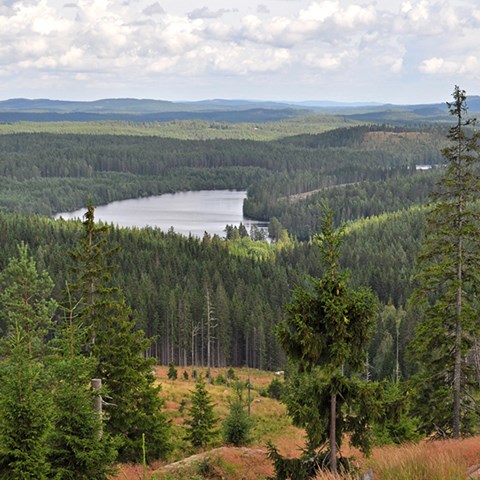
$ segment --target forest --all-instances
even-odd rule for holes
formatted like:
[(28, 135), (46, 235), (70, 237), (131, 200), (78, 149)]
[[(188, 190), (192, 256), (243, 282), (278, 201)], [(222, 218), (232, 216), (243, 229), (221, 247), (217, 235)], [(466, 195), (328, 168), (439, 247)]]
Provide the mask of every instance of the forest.
[[(436, 384), (431, 387), (446, 402), (437, 419), (428, 418), (427, 358), (429, 349), (419, 342), (424, 328), (440, 331), (438, 308), (449, 309), (453, 301), (447, 288), (435, 290), (430, 279), (439, 274), (437, 269), (427, 278), (417, 272), (437, 255), (447, 254), (434, 232), (448, 223), (452, 205), (432, 220), (435, 202), (447, 201), (452, 182), (449, 174), (470, 193), (477, 174), (478, 136), (463, 119), (465, 99), (457, 92), (457, 136), (442, 123), (398, 125), (356, 121), (346, 125), (333, 116), (330, 124), (305, 117), (307, 133), (301, 133), (301, 119), (266, 122), (255, 139), (247, 122), (241, 127), (247, 136), (228, 138), (228, 124), (176, 122), (179, 135), (166, 135), (158, 125), (141, 135), (138, 124), (126, 134), (127, 123), (104, 122), (95, 134), (95, 123), (50, 125), (31, 123), (0, 126), (0, 328), (4, 360), (11, 372), (23, 350), (40, 370), (45, 352), (53, 347), (52, 366), (72, 369), (85, 352), (98, 360), (96, 366), (82, 365), (82, 371), (106, 377), (121, 368), (101, 347), (117, 340), (107, 323), (102, 327), (99, 317), (118, 318), (131, 352), (145, 354), (136, 370), (147, 372), (153, 364), (210, 368), (247, 367), (260, 370), (319, 369), (318, 357), (297, 354), (305, 346), (293, 332), (309, 314), (301, 310), (308, 302), (326, 309), (314, 293), (324, 283), (353, 297), (365, 287), (365, 327), (360, 327), (362, 315), (349, 305), (359, 323), (358, 343), (342, 361), (322, 353), (336, 373), (339, 398), (355, 393), (365, 400), (383, 388), (391, 398), (378, 409), (394, 409), (404, 433), (391, 426), (382, 435), (409, 441), (417, 434), (453, 436), (478, 431), (478, 408), (457, 395), (453, 401), (462, 412), (450, 426), (448, 389)], [(200, 239), (152, 228), (124, 228), (94, 223), (95, 206), (116, 200), (198, 189), (247, 189), (243, 213), (253, 219), (269, 221), (269, 242), (255, 230), (226, 226), (226, 238), (206, 234)], [(462, 358), (437, 375), (465, 379), (469, 394), (478, 395), (478, 365), (474, 305), (465, 302), (461, 333), (454, 346), (438, 332), (429, 351), (442, 346), (453, 349)], [(35, 287), (49, 292), (39, 308), (45, 325), (41, 331), (17, 320), (12, 286), (22, 267), (24, 275), (38, 276), (50, 286)], [(138, 460), (142, 438), (113, 413), (106, 441), (124, 460)], [(466, 274), (476, 261), (472, 232), (478, 232), (475, 196), (460, 197), (466, 267), (459, 267), (467, 278), (466, 291), (477, 281)], [(329, 439), (314, 437), (297, 397), (286, 401), (297, 424), (306, 424), (310, 447), (316, 449)], [(86, 208), (84, 221), (53, 220), (55, 212)], [(155, 426), (145, 424), (151, 440), (163, 438), (168, 423), (160, 416)], [(331, 385), (322, 375), (319, 385), (307, 376), (296, 388), (316, 388), (324, 394)], [(69, 318), (79, 317), (87, 330), (76, 333), (67, 329)], [(160, 441), (152, 457), (163, 457), (170, 447)], [(368, 392), (349, 379), (364, 377), (371, 383)], [(336, 456), (330, 431), (330, 466), (336, 472)], [(473, 171), (449, 173), (449, 161)], [(201, 139), (201, 131), (213, 128), (222, 133)], [(149, 378), (142, 393), (148, 399), (154, 390)], [(270, 453), (279, 469), (282, 461), (273, 446)], [(63, 351), (61, 345), (69, 339), (76, 347)], [(458, 285), (459, 278), (447, 278), (445, 285)], [(359, 446), (368, 450), (366, 438), (358, 438)], [(336, 231), (344, 232), (336, 247)], [(52, 478), (46, 469), (39, 478)], [(368, 423), (367, 416), (351, 420)], [(435, 302), (447, 295), (440, 308)], [(99, 427), (92, 424), (92, 439)], [(454, 142), (464, 142), (456, 152)], [(115, 382), (106, 387), (115, 390)]]
[[(214, 309), (218, 331), (213, 336), (216, 365), (249, 365), (259, 368), (276, 369), (283, 365), (284, 357), (273, 332), (292, 289), (306, 275), (319, 275), (320, 268), (315, 248), (307, 241), (319, 231), (322, 205), (327, 201), (333, 210), (337, 226), (348, 221), (348, 231), (341, 263), (350, 270), (353, 284), (370, 286), (382, 302), (394, 308), (404, 308), (411, 289), (410, 281), (421, 235), (422, 209), (438, 176), (436, 167), (441, 164), (440, 147), (445, 144), (445, 129), (441, 126), (429, 125), (419, 129), (368, 125), (332, 129), (318, 134), (296, 135), (269, 141), (211, 139), (204, 141), (142, 136), (35, 133), (5, 134), (1, 136), (0, 166), (2, 187), (0, 196), (2, 231), (2, 266), (14, 252), (18, 241), (26, 241), (40, 267), (48, 270), (55, 282), (57, 296), (65, 282), (66, 252), (75, 241), (79, 226), (71, 222), (57, 222), (38, 216), (83, 207), (89, 195), (95, 205), (120, 199), (193, 189), (249, 189), (243, 211), (252, 218), (271, 221), (272, 244), (247, 238), (187, 238), (153, 229), (129, 230), (110, 228), (111, 242), (120, 246), (114, 276), (134, 310), (138, 324), (149, 337), (157, 337), (149, 353), (163, 363), (190, 364), (193, 358), (205, 365), (207, 296)], [(416, 165), (432, 165), (429, 171), (416, 171)], [(387, 373), (392, 366), (378, 369)]]

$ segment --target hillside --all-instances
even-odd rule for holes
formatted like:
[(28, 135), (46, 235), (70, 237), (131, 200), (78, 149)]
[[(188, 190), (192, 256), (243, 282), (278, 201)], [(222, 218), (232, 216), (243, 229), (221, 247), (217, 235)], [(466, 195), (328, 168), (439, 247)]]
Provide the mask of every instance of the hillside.
[[(304, 442), (303, 431), (292, 426), (285, 414), (285, 407), (276, 400), (260, 395), (276, 376), (272, 373), (255, 370), (236, 369), (235, 373), (240, 380), (246, 381), (249, 375), (252, 386), (252, 415), (255, 421), (252, 443), (244, 447), (222, 446), (220, 440), (205, 451), (190, 456), (185, 452), (181, 452), (181, 435), (177, 435), (179, 447), (171, 462), (157, 463), (148, 468), (146, 478), (150, 480), (185, 480), (195, 478), (242, 480), (264, 480), (274, 473), (271, 462), (267, 458), (265, 445), (268, 440), (273, 441), (284, 455), (297, 457)], [(480, 436), (458, 441), (428, 441), (413, 445), (375, 447), (370, 458), (365, 458), (358, 452), (348, 447), (341, 452), (345, 455), (355, 455), (357, 467), (363, 472), (371, 470), (377, 480), (448, 480), (470, 478), (475, 479), (480, 469)], [(180, 429), (183, 417), (179, 410), (182, 399), (188, 398), (189, 393), (193, 390), (194, 382), (191, 377), (187, 380), (182, 379), (182, 370), (179, 368), (179, 380), (168, 381), (167, 368), (159, 368), (155, 371), (162, 388), (162, 396), (166, 399), (169, 416)], [(208, 389), (215, 402), (215, 410), (220, 420), (224, 419), (228, 409), (227, 401), (233, 390), (227, 385), (209, 385)], [(136, 480), (143, 477), (143, 467), (139, 465), (118, 465), (119, 470), (113, 480)], [(224, 370), (212, 369), (212, 379), (225, 374)], [(315, 480), (332, 480), (331, 475), (318, 475)], [(197, 369), (198, 374), (205, 370)]]
[[(166, 122), (174, 120), (205, 120), (219, 122), (269, 122), (288, 119), (310, 112), (342, 116), (347, 120), (395, 124), (414, 124), (449, 121), (448, 111), (445, 104), (396, 105), (384, 105), (373, 103), (346, 103), (319, 101), (293, 102), (282, 102), (243, 100), (226, 100), (218, 99), (189, 102), (176, 102), (161, 100), (126, 98), (103, 99), (92, 101), (68, 101), (44, 99), (32, 99), (19, 98), (0, 101), (0, 122), (20, 122), (24, 121), (45, 122), (75, 121), (80, 122), (103, 121)], [(469, 96), (469, 107), (472, 112), (480, 112), (480, 96)]]

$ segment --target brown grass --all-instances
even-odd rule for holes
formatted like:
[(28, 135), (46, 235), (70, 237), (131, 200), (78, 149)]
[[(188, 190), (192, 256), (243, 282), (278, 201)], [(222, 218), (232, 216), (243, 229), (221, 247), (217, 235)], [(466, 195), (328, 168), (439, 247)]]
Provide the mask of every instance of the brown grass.
[(399, 447), (392, 446), (375, 449), (371, 458), (365, 461), (364, 465), (370, 467), (374, 471), (376, 479), (383, 480), (464, 480), (467, 476), (467, 472), (471, 466), (480, 463), (480, 438), (474, 437), (468, 439), (437, 441), (425, 441), (418, 444)]
[[(220, 439), (213, 449), (185, 461), (187, 466), (174, 466), (173, 470), (159, 462), (149, 468), (147, 478), (154, 480), (167, 480), (185, 478), (199, 478), (195, 471), (195, 462), (201, 459), (213, 460), (221, 478), (232, 480), (257, 480), (264, 479), (274, 474), (271, 463), (266, 457), (265, 446), (268, 440), (272, 441), (283, 455), (291, 457), (300, 456), (300, 449), (305, 443), (304, 431), (293, 426), (286, 412), (285, 406), (278, 402), (260, 395), (260, 390), (266, 388), (275, 376), (272, 372), (260, 372), (255, 370), (235, 369), (235, 375), (245, 382), (249, 374), (253, 388), (251, 410), (256, 422), (253, 434), (253, 440), (249, 448), (222, 447)], [(465, 480), (470, 467), (480, 463), (480, 437), (474, 437), (467, 439), (454, 441), (422, 442), (418, 445), (390, 446), (374, 449), (372, 456), (366, 459), (357, 451), (346, 446), (341, 450), (344, 456), (354, 456), (356, 465), (362, 473), (372, 468), (375, 480)], [(191, 368), (187, 369), (189, 380), (183, 380), (183, 368), (178, 368), (179, 378), (175, 381), (168, 380), (166, 367), (156, 367), (157, 378), (162, 387), (161, 395), (166, 401), (166, 410), (174, 425), (176, 438), (180, 438), (184, 416), (179, 410), (182, 400), (188, 400), (195, 383), (191, 375)], [(215, 404), (215, 412), (221, 421), (228, 413), (228, 400), (233, 391), (230, 386), (208, 384), (207, 388)], [(141, 480), (144, 472), (140, 466), (120, 465), (120, 470), (112, 480)], [(174, 460), (180, 460), (188, 455), (181, 445), (174, 454)], [(316, 480), (334, 480), (340, 478), (327, 474), (320, 474)], [(221, 373), (225, 376), (226, 369), (210, 369), (214, 379)], [(205, 369), (197, 368), (197, 372), (205, 374)], [(342, 477), (350, 480), (354, 477)]]

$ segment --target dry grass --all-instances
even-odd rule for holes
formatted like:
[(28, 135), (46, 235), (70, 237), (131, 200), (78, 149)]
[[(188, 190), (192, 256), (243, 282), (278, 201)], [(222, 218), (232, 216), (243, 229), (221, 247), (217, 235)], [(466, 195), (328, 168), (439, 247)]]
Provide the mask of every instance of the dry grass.
[[(261, 480), (273, 475), (273, 468), (265, 453), (265, 445), (268, 440), (272, 440), (283, 455), (293, 457), (300, 455), (300, 448), (304, 446), (305, 437), (303, 430), (293, 427), (287, 415), (285, 406), (277, 401), (261, 396), (259, 392), (267, 386), (275, 376), (270, 372), (261, 372), (253, 370), (236, 369), (235, 374), (241, 381), (246, 381), (249, 373), (253, 389), (251, 411), (256, 421), (250, 448), (237, 449), (232, 447), (221, 447), (220, 437), (213, 451), (204, 452), (199, 458), (214, 458), (220, 477), (231, 480)], [(480, 464), (480, 438), (475, 437), (469, 439), (454, 441), (422, 442), (417, 445), (391, 446), (374, 449), (372, 456), (367, 459), (346, 445), (341, 451), (344, 456), (353, 456), (357, 459), (355, 463), (361, 472), (371, 469), (376, 480), (466, 480), (469, 468), (473, 465)], [(180, 460), (189, 455), (179, 440), (181, 436), (184, 414), (179, 411), (182, 400), (188, 400), (190, 393), (194, 388), (195, 381), (188, 368), (189, 380), (183, 380), (183, 368), (178, 368), (179, 379), (172, 381), (168, 380), (167, 367), (156, 367), (157, 380), (162, 384), (162, 396), (166, 401), (166, 407), (169, 417), (173, 420), (175, 437), (179, 443), (173, 460)], [(148, 471), (147, 478), (153, 480), (171, 480), (201, 478), (195, 471), (195, 461), (187, 461), (187, 467), (170, 469), (161, 463), (154, 465)], [(228, 400), (233, 391), (230, 385), (207, 384), (207, 388), (215, 404), (215, 411), (220, 421), (228, 414)], [(143, 478), (142, 467), (122, 465), (118, 475), (111, 480), (138, 480)], [(355, 477), (337, 477), (325, 473), (317, 476), (316, 480), (356, 480)], [(211, 369), (211, 375), (215, 378), (221, 373), (225, 377), (226, 369)], [(205, 373), (205, 369), (197, 368), (197, 374)]]
[(383, 480), (464, 480), (467, 476), (468, 469), (473, 465), (480, 463), (480, 440), (477, 436), (469, 439), (457, 440), (435, 441), (436, 442), (424, 441), (417, 445), (408, 445), (400, 447), (391, 446), (375, 449), (371, 458), (364, 462), (375, 472), (375, 479)]

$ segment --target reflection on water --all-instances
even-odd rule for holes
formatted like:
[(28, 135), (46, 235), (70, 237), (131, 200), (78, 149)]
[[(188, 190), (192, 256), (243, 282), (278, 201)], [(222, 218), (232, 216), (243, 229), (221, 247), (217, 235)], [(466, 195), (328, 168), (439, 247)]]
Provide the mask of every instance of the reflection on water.
[[(139, 227), (152, 226), (167, 231), (172, 227), (178, 233), (186, 235), (191, 234), (202, 238), (206, 231), (212, 235), (226, 236), (224, 231), (226, 224), (238, 226), (242, 222), (249, 232), (251, 225), (265, 226), (265, 223), (246, 219), (242, 214), (243, 201), (246, 197), (246, 191), (214, 190), (184, 192), (113, 202), (103, 206), (95, 207), (95, 219), (125, 227)], [(85, 209), (81, 209), (74, 212), (56, 214), (55, 218), (63, 217), (64, 219), (79, 218), (85, 213)]]

